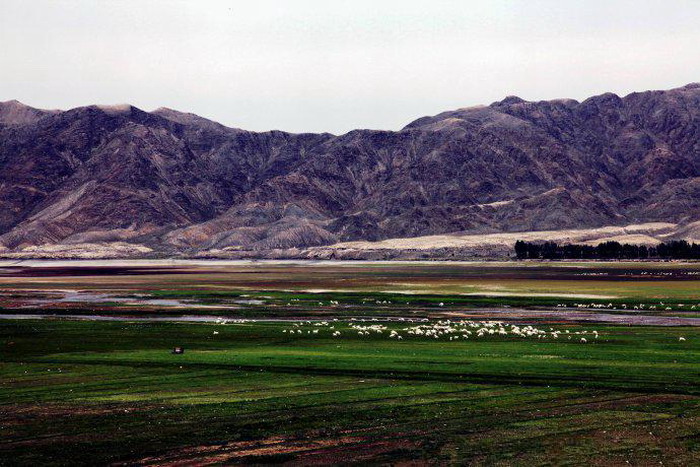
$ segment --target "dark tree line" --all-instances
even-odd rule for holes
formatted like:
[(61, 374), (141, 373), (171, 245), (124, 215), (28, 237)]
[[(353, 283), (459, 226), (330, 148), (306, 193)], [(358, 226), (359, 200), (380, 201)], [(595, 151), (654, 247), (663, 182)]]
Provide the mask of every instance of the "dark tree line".
[(651, 246), (627, 244), (611, 241), (601, 243), (596, 246), (586, 245), (575, 245), (571, 244), (561, 245), (553, 242), (539, 243), (532, 243), (519, 240), (515, 244), (515, 252), (518, 259), (650, 259), (700, 259), (700, 244), (690, 243), (684, 240), (661, 243), (655, 246)]

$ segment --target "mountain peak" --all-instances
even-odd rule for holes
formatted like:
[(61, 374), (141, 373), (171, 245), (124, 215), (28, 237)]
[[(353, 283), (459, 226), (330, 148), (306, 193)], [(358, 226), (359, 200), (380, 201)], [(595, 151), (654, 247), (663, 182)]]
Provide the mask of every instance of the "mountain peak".
[(15, 99), (11, 99), (13, 100), (3, 101), (5, 102), (0, 102), (0, 105), (6, 106), (9, 105), (26, 107), (30, 107)]
[(616, 94), (611, 92), (607, 92), (596, 96), (593, 96), (583, 101), (581, 104), (585, 106), (594, 104), (595, 105), (617, 105), (623, 102), (622, 98)]
[(108, 114), (113, 115), (125, 115), (130, 114), (135, 111), (142, 111), (134, 106), (129, 104), (123, 103), (124, 104), (106, 105), (99, 104), (92, 106)]
[(523, 99), (517, 96), (513, 95), (508, 95), (510, 96), (507, 96), (502, 100), (491, 105), (513, 105), (525, 103), (528, 102)]
[(0, 124), (9, 125), (19, 125), (32, 123), (47, 115), (59, 112), (55, 110), (46, 110), (34, 108), (23, 103), (17, 100), (8, 100), (10, 101), (0, 102)]
[(149, 113), (174, 122), (189, 126), (192, 125), (208, 127), (210, 129), (224, 129), (242, 131), (234, 128), (227, 127), (219, 123), (193, 113), (179, 111), (168, 107), (161, 107)]

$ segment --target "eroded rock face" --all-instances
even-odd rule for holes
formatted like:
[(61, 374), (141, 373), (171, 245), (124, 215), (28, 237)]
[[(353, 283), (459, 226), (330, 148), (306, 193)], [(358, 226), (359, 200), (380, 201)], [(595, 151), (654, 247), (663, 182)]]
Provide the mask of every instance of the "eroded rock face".
[(0, 246), (15, 250), (37, 245), (125, 241), (163, 251), (196, 251), (237, 247), (260, 251), (322, 245), (354, 240), (374, 240), (456, 232), (502, 232), (578, 228), (660, 221), (687, 224), (700, 220), (700, 84), (672, 90), (635, 93), (621, 98), (609, 93), (579, 102), (571, 100), (528, 102), (512, 96), (491, 105), (461, 109), (419, 119), (397, 132), (358, 130), (339, 136), (324, 134), (255, 133), (227, 127), (194, 115), (163, 108), (151, 113), (129, 106), (90, 106), (62, 112), (36, 110), (13, 101), (0, 105)]

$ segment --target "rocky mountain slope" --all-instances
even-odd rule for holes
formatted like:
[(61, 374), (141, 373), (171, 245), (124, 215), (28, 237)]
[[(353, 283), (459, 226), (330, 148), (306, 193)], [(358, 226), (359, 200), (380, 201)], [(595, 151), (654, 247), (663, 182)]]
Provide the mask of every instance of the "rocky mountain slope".
[(45, 245), (100, 244), (119, 242), (143, 246), (162, 253), (234, 250), (260, 252), (362, 241), (456, 233), (467, 234), (575, 229), (657, 222), (678, 224), (677, 235), (697, 237), (700, 218), (700, 84), (670, 90), (634, 93), (622, 98), (609, 93), (579, 102), (572, 100), (528, 102), (513, 96), (487, 106), (465, 108), (415, 120), (400, 131), (357, 130), (340, 136), (325, 134), (256, 133), (227, 127), (195, 115), (162, 108), (149, 113), (131, 106), (88, 106), (65, 111), (41, 111), (13, 101), (0, 103), (0, 249), (13, 251)]

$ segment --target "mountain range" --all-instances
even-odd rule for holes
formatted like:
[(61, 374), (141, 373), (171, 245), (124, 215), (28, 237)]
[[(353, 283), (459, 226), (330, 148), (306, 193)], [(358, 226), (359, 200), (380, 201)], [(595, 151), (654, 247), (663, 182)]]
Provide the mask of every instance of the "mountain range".
[(130, 105), (81, 107), (64, 111), (36, 109), (15, 101), (0, 102), (0, 250), (9, 253), (82, 245), (123, 246), (129, 254), (242, 254), (264, 257), (272, 252), (299, 251), (338, 245), (440, 235), (473, 236), (516, 232), (553, 231), (648, 224), (664, 225), (664, 237), (700, 239), (700, 83), (675, 89), (633, 93), (623, 97), (608, 93), (579, 102), (571, 99), (531, 102), (512, 96), (490, 105), (464, 108), (417, 119), (398, 131), (355, 130), (345, 134), (295, 134), (279, 131), (253, 132), (227, 127), (196, 115), (163, 108), (148, 113)]

